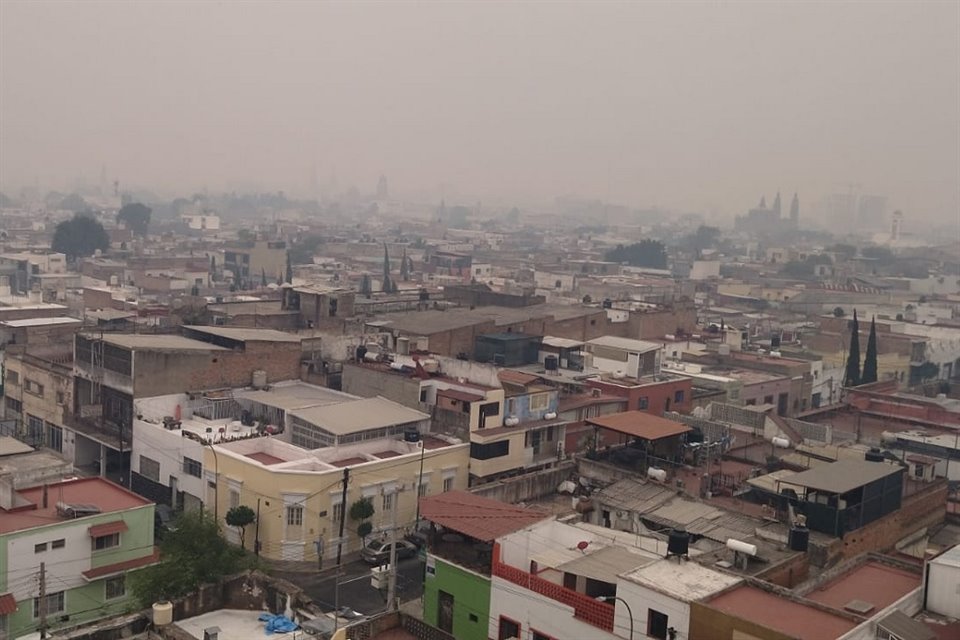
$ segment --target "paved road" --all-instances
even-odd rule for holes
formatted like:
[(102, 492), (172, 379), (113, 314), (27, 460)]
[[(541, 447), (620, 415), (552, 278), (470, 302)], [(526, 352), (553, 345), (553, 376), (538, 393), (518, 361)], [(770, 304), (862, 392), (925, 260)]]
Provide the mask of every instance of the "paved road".
[[(333, 569), (314, 574), (277, 572), (272, 573), (299, 586), (319, 605), (326, 610), (334, 610), (334, 602), (339, 602), (340, 606), (348, 606), (365, 615), (370, 615), (386, 610), (386, 591), (380, 592), (371, 586), (370, 566), (359, 560), (342, 565), (339, 581)], [(423, 568), (419, 557), (398, 561), (397, 593), (402, 602), (419, 598), (423, 591)], [(339, 589), (339, 600), (335, 593)]]

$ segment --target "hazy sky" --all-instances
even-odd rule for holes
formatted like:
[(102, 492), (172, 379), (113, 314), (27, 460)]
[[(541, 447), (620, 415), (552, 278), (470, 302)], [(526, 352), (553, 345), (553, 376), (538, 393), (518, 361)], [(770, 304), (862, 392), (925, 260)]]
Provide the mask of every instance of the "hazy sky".
[(339, 183), (373, 191), (379, 173), (386, 173), (395, 192), (440, 194), (440, 184), (454, 184), (460, 193), (495, 199), (548, 200), (570, 192), (632, 204), (739, 213), (779, 187), (787, 199), (798, 189), (804, 203), (855, 184), (860, 192), (885, 194), (915, 220), (957, 219), (960, 195), (960, 2), (748, 2), (672, 3), (268, 2), (0, 1), (0, 185), (8, 189), (36, 181), (62, 187), (82, 176), (96, 184), (103, 163), (120, 182), (186, 191), (248, 183), (307, 195), (314, 164), (324, 183), (335, 166)]

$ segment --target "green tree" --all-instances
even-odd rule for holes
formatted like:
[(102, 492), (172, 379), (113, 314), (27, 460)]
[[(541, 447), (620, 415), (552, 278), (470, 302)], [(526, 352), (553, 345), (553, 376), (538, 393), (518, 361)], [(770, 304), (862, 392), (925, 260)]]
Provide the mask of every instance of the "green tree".
[(256, 240), (256, 233), (246, 228), (242, 228), (237, 231), (237, 235), (238, 239), (242, 242), (252, 242)]
[(52, 242), (52, 249), (68, 256), (71, 260), (92, 255), (98, 250), (105, 251), (109, 248), (109, 237), (103, 226), (89, 215), (81, 214), (75, 214), (73, 218), (58, 224), (55, 230)]
[(146, 236), (150, 221), (152, 210), (151, 208), (141, 203), (131, 203), (121, 208), (116, 217), (117, 223), (122, 223), (137, 236)]
[(866, 384), (878, 381), (878, 350), (875, 318), (872, 318), (861, 378), (861, 384)]
[(360, 286), (360, 293), (368, 298), (372, 295), (372, 284), (370, 276), (368, 274), (364, 274), (361, 279)]
[(924, 362), (924, 363), (913, 368), (912, 373), (912, 377), (921, 382), (928, 379), (936, 377), (939, 373), (939, 367), (937, 364), (930, 362)]
[(249, 506), (243, 505), (239, 505), (228, 510), (225, 516), (225, 522), (230, 526), (236, 527), (240, 536), (241, 548), (245, 548), (245, 528), (256, 520), (256, 514)]
[(72, 193), (60, 200), (58, 209), (72, 211), (75, 213), (79, 213), (88, 210), (89, 206), (82, 197), (75, 193)]
[(866, 247), (861, 252), (864, 257), (874, 260), (881, 265), (886, 265), (892, 263), (895, 259), (895, 255), (888, 247), (878, 246), (872, 246)]
[(266, 288), (268, 284), (266, 275), (265, 270), (265, 268), (262, 268), (261, 273), (261, 287)]
[(384, 249), (383, 276), (383, 281), (382, 290), (388, 293), (393, 291), (393, 287), (391, 281), (390, 272), (391, 270), (388, 249), (386, 243), (383, 243)]
[(364, 541), (366, 537), (372, 530), (372, 525), (368, 522), (375, 512), (372, 499), (367, 496), (358, 500), (351, 505), (349, 512), (351, 520), (358, 522), (357, 532)]
[(160, 547), (161, 559), (159, 563), (130, 574), (131, 589), (133, 594), (143, 607), (157, 601), (180, 597), (197, 589), (200, 585), (215, 582), (223, 576), (236, 573), (251, 566), (251, 561), (245, 559), (243, 550), (228, 544), (222, 535), (218, 524), (211, 513), (200, 511), (184, 512), (178, 517), (174, 528), (166, 534)]
[(285, 277), (284, 282), (292, 284), (293, 272), (291, 253), (288, 249), (286, 256), (286, 262)]
[(855, 308), (851, 325), (851, 337), (844, 381), (844, 385), (851, 387), (858, 386), (861, 382), (860, 356), (859, 341), (859, 324)]
[(832, 313), (834, 317), (838, 318), (842, 318), (845, 314), (845, 312), (843, 308), (839, 306), (838, 306), (834, 308)]
[(640, 242), (625, 246), (619, 245), (605, 254), (605, 260), (613, 262), (626, 263), (632, 266), (662, 269), (667, 268), (667, 255), (665, 247), (660, 241), (645, 239)]
[(719, 239), (720, 235), (720, 228), (704, 225), (700, 225), (695, 232), (685, 238), (683, 244), (696, 253), (699, 258), (704, 250), (714, 247)]
[(401, 260), (400, 273), (401, 279), (405, 282), (409, 281), (410, 273), (408, 258), (406, 254), (406, 249), (404, 248)]

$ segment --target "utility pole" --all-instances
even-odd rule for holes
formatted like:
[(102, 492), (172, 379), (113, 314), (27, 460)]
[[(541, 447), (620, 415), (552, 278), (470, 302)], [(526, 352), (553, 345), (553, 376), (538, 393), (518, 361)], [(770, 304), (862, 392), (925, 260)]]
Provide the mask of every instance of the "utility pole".
[(387, 611), (394, 611), (396, 604), (397, 561), (396, 547), (397, 541), (397, 522), (398, 500), (400, 495), (399, 491), (394, 493), (394, 499), (392, 503), (392, 519), (390, 549), (390, 572), (389, 576), (387, 597), (388, 603)]
[(340, 507), (341, 511), (340, 516), (339, 531), (337, 545), (337, 558), (336, 563), (338, 568), (341, 564), (342, 552), (345, 522), (347, 514), (347, 507), (346, 507), (348, 488), (349, 476), (349, 467), (345, 467), (343, 471), (343, 484)]
[(45, 562), (41, 562), (39, 572), (39, 628), (41, 640), (46, 640), (47, 622), (46, 584), (45, 566)]
[(254, 548), (255, 556), (259, 557), (260, 553), (260, 539), (259, 535), (260, 529), (260, 514), (261, 498), (257, 498), (257, 509), (256, 514), (255, 533)]

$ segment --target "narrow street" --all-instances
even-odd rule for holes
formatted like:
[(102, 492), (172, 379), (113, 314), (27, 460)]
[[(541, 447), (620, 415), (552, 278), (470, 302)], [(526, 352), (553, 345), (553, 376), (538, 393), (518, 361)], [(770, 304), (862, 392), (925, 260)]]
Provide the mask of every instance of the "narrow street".
[[(339, 602), (339, 607), (347, 606), (364, 615), (371, 615), (386, 610), (386, 591), (379, 591), (371, 585), (371, 567), (359, 559), (342, 565), (339, 580), (333, 568), (313, 574), (276, 571), (272, 574), (303, 588), (310, 597), (325, 610), (335, 610), (335, 603)], [(423, 594), (423, 566), (419, 557), (398, 561), (397, 594), (402, 603), (418, 598)]]

